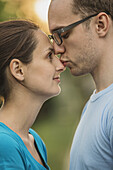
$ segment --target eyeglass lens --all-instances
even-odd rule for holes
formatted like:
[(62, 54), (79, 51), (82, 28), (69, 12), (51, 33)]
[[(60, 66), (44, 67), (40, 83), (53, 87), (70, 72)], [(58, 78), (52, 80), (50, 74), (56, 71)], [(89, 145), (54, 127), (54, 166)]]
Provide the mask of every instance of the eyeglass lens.
[(61, 36), (57, 34), (59, 33), (55, 32), (53, 35), (55, 42), (59, 45), (60, 45), (62, 41), (60, 37)]

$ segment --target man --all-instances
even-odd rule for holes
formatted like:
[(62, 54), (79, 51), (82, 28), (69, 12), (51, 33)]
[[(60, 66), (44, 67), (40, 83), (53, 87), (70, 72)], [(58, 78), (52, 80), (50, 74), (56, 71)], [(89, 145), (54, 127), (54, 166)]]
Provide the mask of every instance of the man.
[(70, 155), (70, 170), (113, 170), (113, 0), (53, 0), (50, 5), (49, 12), (49, 27), (52, 34), (50, 37), (54, 40), (53, 43), (56, 55), (57, 54), (61, 53), (61, 60), (65, 66), (69, 67), (73, 75), (77, 76), (85, 74), (90, 73), (95, 81), (96, 89), (92, 95), (84, 108), (80, 122), (77, 129), (74, 137)]

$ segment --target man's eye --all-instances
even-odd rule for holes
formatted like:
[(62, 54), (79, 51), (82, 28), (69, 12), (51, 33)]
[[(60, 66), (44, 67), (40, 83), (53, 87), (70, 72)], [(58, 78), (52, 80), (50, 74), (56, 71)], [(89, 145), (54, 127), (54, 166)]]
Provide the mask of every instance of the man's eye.
[(69, 33), (65, 33), (67, 34), (62, 35), (62, 39), (63, 38), (65, 39), (69, 37)]

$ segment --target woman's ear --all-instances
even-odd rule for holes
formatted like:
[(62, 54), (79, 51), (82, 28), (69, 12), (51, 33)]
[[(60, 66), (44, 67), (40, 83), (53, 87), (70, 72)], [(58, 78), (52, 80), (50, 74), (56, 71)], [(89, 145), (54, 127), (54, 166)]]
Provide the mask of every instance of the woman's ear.
[(12, 59), (10, 63), (10, 71), (11, 73), (17, 80), (22, 81), (24, 80), (24, 68), (23, 64), (20, 60), (16, 59)]
[(96, 32), (98, 33), (99, 37), (105, 37), (109, 29), (110, 22), (110, 18), (109, 17), (106, 13), (102, 12), (100, 13), (96, 16)]

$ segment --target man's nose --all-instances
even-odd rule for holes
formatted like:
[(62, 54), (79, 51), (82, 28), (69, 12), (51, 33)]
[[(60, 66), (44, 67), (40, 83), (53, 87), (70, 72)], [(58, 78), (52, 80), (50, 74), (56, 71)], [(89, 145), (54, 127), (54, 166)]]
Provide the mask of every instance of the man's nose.
[(65, 48), (62, 43), (59, 47), (55, 42), (56, 41), (53, 41), (53, 45), (56, 56), (57, 54), (61, 54), (65, 53)]

